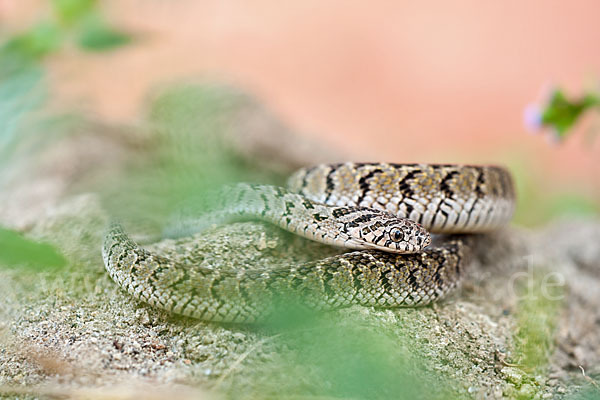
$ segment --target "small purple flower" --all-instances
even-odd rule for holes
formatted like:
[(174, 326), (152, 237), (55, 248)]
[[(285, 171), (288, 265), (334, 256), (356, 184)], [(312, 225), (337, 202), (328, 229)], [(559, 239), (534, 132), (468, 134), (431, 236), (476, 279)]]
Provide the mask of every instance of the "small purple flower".
[(543, 130), (545, 127), (543, 120), (543, 115), (545, 110), (551, 101), (552, 97), (556, 90), (556, 86), (546, 81), (542, 86), (539, 92), (538, 99), (535, 103), (528, 104), (524, 111), (524, 123), (527, 129), (532, 133), (537, 133)]
[(539, 132), (542, 127), (542, 112), (540, 107), (536, 104), (529, 104), (524, 111), (524, 121), (525, 125), (530, 132), (535, 133)]

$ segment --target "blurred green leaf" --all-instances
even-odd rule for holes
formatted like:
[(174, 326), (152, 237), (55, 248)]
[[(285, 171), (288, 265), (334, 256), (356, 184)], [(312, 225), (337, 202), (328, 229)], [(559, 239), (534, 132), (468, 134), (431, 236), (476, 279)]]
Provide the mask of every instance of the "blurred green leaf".
[[(282, 309), (276, 312), (274, 320), (268, 321), (263, 328), (272, 331), (279, 332), (273, 340), (294, 351), (285, 357), (281, 366), (281, 375), (275, 376), (269, 385), (284, 387), (293, 387), (300, 371), (308, 371), (318, 377), (319, 384), (296, 388), (300, 391), (292, 394), (300, 398), (317, 397), (343, 399), (437, 399), (460, 398), (454, 390), (456, 384), (452, 379), (432, 370), (428, 364), (429, 360), (415, 356), (412, 352), (421, 346), (413, 337), (399, 336), (394, 332), (367, 324), (359, 317), (337, 315), (296, 309), (296, 299), (280, 299)], [(261, 389), (265, 395), (273, 391), (270, 386)], [(280, 396), (290, 395), (291, 394), (279, 393)]]
[(21, 70), (19, 73), (13, 73), (9, 79), (0, 80), (0, 121), (3, 121), (0, 125), (0, 176), (5, 166), (15, 158), (16, 150), (18, 143), (23, 141), (22, 128), (26, 123), (28, 114), (39, 107), (43, 102), (46, 96), (45, 88), (41, 85), (42, 75), (40, 70), (34, 67)]
[(104, 51), (127, 44), (131, 41), (131, 37), (126, 34), (115, 30), (106, 25), (98, 15), (90, 14), (82, 23), (78, 41), (79, 46), (90, 51)]
[(71, 25), (80, 21), (94, 10), (96, 4), (96, 0), (53, 0), (52, 2), (54, 10), (60, 22), (61, 22), (67, 25)]
[(590, 198), (574, 193), (565, 193), (563, 194), (557, 195), (548, 200), (548, 214), (550, 217), (558, 215), (588, 216), (600, 213), (600, 205)]
[(22, 266), (37, 269), (44, 269), (61, 267), (66, 264), (66, 259), (52, 246), (48, 244), (35, 242), (25, 238), (17, 232), (5, 229), (0, 227), (0, 264), (10, 267), (15, 267)]
[(173, 211), (181, 208), (182, 203), (194, 199), (200, 208), (206, 204), (201, 200), (209, 200), (205, 195), (226, 183), (243, 181), (256, 182), (273, 182), (273, 175), (245, 163), (233, 149), (224, 136), (235, 122), (240, 109), (245, 104), (238, 93), (226, 88), (207, 85), (202, 87), (186, 86), (172, 88), (156, 97), (149, 108), (148, 124), (152, 129), (145, 146), (129, 158), (129, 168), (95, 187), (105, 187), (105, 206), (119, 219), (127, 221), (147, 221), (151, 218), (158, 222), (168, 217)]
[(573, 127), (583, 113), (590, 108), (600, 104), (600, 100), (592, 94), (588, 94), (579, 99), (573, 100), (568, 100), (561, 89), (555, 89), (552, 93), (546, 106), (541, 115), (541, 124), (554, 130), (559, 139), (563, 139), (571, 128)]
[[(8, 72), (19, 72), (20, 68), (25, 68), (39, 61), (45, 56), (59, 48), (62, 40), (62, 35), (60, 30), (56, 24), (46, 21), (37, 24), (27, 32), (13, 37), (0, 47), (0, 71), (10, 69)], [(5, 74), (0, 74), (0, 78)]]

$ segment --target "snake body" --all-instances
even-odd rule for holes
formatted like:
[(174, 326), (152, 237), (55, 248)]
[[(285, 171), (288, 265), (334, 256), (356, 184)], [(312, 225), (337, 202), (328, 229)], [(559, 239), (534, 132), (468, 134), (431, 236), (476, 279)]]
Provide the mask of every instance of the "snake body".
[[(118, 224), (112, 224), (105, 237), (103, 252), (105, 266), (113, 280), (137, 299), (174, 313), (212, 321), (253, 322), (267, 317), (280, 299), (294, 299), (313, 309), (333, 309), (358, 304), (366, 306), (389, 307), (424, 305), (444, 296), (458, 284), (469, 259), (469, 246), (465, 239), (452, 237), (438, 247), (419, 250), (417, 238), (426, 246), (419, 224), (434, 233), (475, 233), (496, 229), (509, 222), (516, 204), (511, 174), (501, 167), (481, 166), (369, 163), (344, 163), (303, 169), (294, 174), (287, 183), (292, 193), (275, 187), (244, 185), (236, 187), (237, 198), (230, 193), (223, 205), (229, 214), (252, 214), (315, 240), (341, 245), (348, 243), (350, 248), (368, 248), (302, 264), (256, 270), (217, 270), (196, 266), (192, 268), (146, 250), (134, 243)], [(395, 228), (414, 235), (403, 240), (416, 246), (413, 254), (397, 254), (411, 249), (398, 247), (390, 238)], [(390, 218), (390, 229), (386, 230), (385, 218)], [(411, 224), (403, 219), (408, 218), (418, 224)], [(363, 241), (356, 246), (355, 238)], [(372, 250), (382, 248), (387, 251)]]

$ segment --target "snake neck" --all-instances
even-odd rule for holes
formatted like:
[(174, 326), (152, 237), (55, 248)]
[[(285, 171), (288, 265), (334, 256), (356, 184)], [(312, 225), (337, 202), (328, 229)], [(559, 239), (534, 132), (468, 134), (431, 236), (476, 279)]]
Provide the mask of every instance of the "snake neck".
[(394, 216), (385, 211), (352, 206), (334, 206), (321, 204), (305, 197), (276, 186), (240, 183), (222, 188), (214, 198), (214, 209), (196, 214), (202, 214), (195, 217), (188, 211), (178, 216), (176, 224), (172, 225), (169, 231), (169, 236), (180, 236), (200, 231), (212, 225), (218, 225), (238, 219), (261, 219), (308, 239), (335, 246), (358, 250), (371, 249), (403, 254), (418, 252), (431, 243), (429, 233), (414, 221)]

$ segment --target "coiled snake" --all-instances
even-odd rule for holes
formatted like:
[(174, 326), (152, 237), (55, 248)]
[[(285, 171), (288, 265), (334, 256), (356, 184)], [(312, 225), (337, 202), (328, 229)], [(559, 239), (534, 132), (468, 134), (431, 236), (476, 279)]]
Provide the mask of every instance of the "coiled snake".
[(311, 262), (274, 269), (226, 271), (181, 265), (165, 257), (151, 253), (134, 243), (118, 224), (112, 224), (105, 237), (102, 253), (106, 269), (114, 281), (137, 299), (174, 313), (212, 321), (251, 322), (263, 319), (273, 312), (277, 298), (294, 298), (311, 309), (335, 309), (357, 304), (368, 306), (387, 307), (425, 305), (445, 295), (457, 285), (469, 260), (469, 246), (463, 237), (451, 236), (438, 247), (428, 247), (430, 239), (426, 229), (434, 233), (474, 233), (494, 230), (508, 223), (514, 210), (515, 196), (510, 172), (500, 167), (483, 166), (369, 163), (346, 163), (333, 165), (322, 165), (297, 171), (288, 181), (289, 191), (278, 187), (241, 184), (223, 190), (222, 209), (213, 213), (219, 218), (234, 215), (251, 215), (271, 222), (310, 239), (360, 250), (346, 253)]

